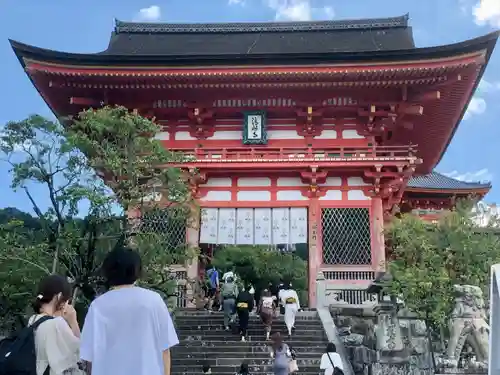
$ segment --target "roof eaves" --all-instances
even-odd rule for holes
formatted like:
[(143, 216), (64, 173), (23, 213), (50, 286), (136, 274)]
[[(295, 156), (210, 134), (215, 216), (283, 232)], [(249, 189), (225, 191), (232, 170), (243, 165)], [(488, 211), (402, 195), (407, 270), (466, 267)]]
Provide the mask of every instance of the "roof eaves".
[(278, 54), (280, 55), (266, 54), (232, 55), (199, 55), (195, 56), (189, 55), (182, 56), (174, 55), (115, 55), (99, 53), (89, 54), (70, 53), (51, 50), (37, 47), (10, 40), (11, 46), (23, 65), (22, 58), (29, 58), (35, 60), (56, 63), (73, 63), (77, 65), (100, 65), (104, 64), (120, 66), (142, 63), (163, 65), (168, 64), (181, 66), (194, 65), (226, 65), (232, 62), (241, 66), (252, 64), (264, 61), (268, 64), (284, 65), (289, 64), (313, 64), (327, 61), (332, 64), (344, 62), (360, 62), (368, 60), (372, 63), (378, 61), (385, 62), (411, 60), (426, 58), (428, 59), (449, 57), (455, 55), (475, 52), (486, 49), (488, 59), (498, 38), (499, 32), (494, 32), (477, 38), (454, 44), (436, 47), (418, 48), (403, 50), (375, 51), (363, 52), (323, 53), (306, 54), (300, 53)]

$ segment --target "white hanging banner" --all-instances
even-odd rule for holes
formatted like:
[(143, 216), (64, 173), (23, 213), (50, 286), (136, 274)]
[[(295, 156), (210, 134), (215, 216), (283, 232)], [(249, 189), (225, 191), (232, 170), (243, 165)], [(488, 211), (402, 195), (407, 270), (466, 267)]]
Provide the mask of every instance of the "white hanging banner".
[(237, 211), (236, 237), (236, 244), (241, 245), (254, 245), (254, 227), (253, 208), (238, 208)]
[(203, 208), (201, 211), (200, 237), (199, 243), (213, 244), (217, 244), (218, 220), (218, 208)]
[(290, 210), (287, 208), (272, 208), (272, 245), (283, 244), (290, 244)]
[(254, 208), (254, 245), (271, 245), (271, 208)]
[(217, 243), (220, 244), (235, 244), (236, 234), (236, 208), (219, 208), (219, 220), (218, 225), (219, 227)]
[(308, 213), (307, 208), (301, 207), (297, 208), (290, 208), (290, 240), (291, 244), (299, 244), (308, 243), (307, 235), (308, 231)]

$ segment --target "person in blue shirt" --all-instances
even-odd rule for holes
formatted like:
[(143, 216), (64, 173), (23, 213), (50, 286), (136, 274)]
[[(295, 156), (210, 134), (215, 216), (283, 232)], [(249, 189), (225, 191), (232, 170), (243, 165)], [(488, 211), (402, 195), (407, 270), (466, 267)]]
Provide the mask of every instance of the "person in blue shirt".
[(216, 296), (219, 289), (219, 273), (216, 268), (212, 265), (213, 266), (209, 266), (209, 268), (206, 273), (208, 285), (208, 310), (210, 311), (212, 310), (215, 299)]

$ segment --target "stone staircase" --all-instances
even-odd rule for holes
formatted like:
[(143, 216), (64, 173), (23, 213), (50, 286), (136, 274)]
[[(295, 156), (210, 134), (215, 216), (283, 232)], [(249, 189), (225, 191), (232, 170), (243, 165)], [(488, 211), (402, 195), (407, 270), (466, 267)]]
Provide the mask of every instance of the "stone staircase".
[[(236, 331), (230, 332), (224, 331), (222, 313), (216, 312), (210, 314), (206, 312), (184, 310), (175, 315), (175, 323), (180, 342), (172, 351), (172, 375), (202, 375), (202, 364), (208, 362), (212, 367), (212, 374), (236, 374), (242, 362), (249, 363), (250, 374), (272, 374), (272, 362), (270, 358), (268, 349), (270, 342), (265, 340), (265, 333), (259, 318), (251, 315), (249, 326), (247, 341), (242, 343)], [(315, 311), (306, 311), (298, 313), (295, 325), (296, 329), (290, 341), (287, 336), (283, 316), (274, 319), (272, 333), (278, 331), (285, 335), (285, 342), (296, 350), (299, 369), (298, 374), (315, 375), (322, 373), (319, 369), (320, 358), (328, 342), (321, 323)]]

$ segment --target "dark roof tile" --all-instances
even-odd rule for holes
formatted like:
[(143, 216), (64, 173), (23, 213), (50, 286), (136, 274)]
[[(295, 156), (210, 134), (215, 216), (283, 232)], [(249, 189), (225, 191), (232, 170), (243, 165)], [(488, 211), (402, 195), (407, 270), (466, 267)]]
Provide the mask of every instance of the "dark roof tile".
[(362, 52), (411, 49), (415, 47), (411, 29), (408, 25), (408, 15), (399, 17), (380, 19), (299, 22), (234, 23), (190, 24), (137, 23), (116, 21), (116, 25), (107, 50), (102, 53), (108, 55), (168, 55), (187, 56), (218, 55), (229, 56), (233, 55), (302, 53), (355, 52)]
[(420, 176), (412, 177), (408, 183), (407, 188), (422, 189), (451, 190), (464, 190), (483, 189), (487, 189), (491, 188), (491, 183), (487, 182), (468, 182), (457, 180), (434, 171), (429, 174)]

